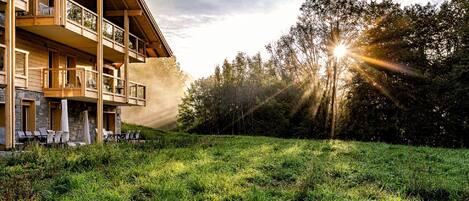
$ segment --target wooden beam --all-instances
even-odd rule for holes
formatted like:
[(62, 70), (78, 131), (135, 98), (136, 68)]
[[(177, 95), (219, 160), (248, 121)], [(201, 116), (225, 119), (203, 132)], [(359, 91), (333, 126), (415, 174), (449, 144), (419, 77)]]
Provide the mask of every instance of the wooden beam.
[(104, 136), (103, 129), (104, 128), (103, 121), (104, 106), (103, 95), (103, 69), (104, 65), (103, 38), (103, 0), (97, 0), (97, 12), (98, 16), (97, 25), (97, 34), (98, 38), (97, 49), (97, 68), (98, 72), (97, 83), (98, 94), (97, 107), (97, 128), (96, 141), (98, 144), (103, 143)]
[(130, 35), (129, 37), (130, 31), (130, 26), (128, 12), (126, 9), (124, 12), (124, 37), (125, 54), (124, 55), (125, 75), (125, 88), (126, 102), (129, 103), (130, 91), (129, 86), (129, 41)]
[(146, 47), (154, 48), (156, 51), (158, 55), (163, 57), (165, 56), (169, 56), (169, 54), (166, 50), (162, 43), (158, 42), (152, 42)]
[(127, 15), (130, 16), (139, 16), (143, 15), (143, 11), (141, 10), (109, 10), (111, 11), (106, 11), (105, 16), (110, 17), (120, 17), (125, 15), (125, 12), (127, 12)]
[(7, 0), (7, 7), (5, 13), (6, 18), (5, 25), (5, 47), (6, 56), (4, 62), (6, 77), (5, 102), (5, 149), (9, 150), (15, 148), (15, 54), (15, 38), (16, 34), (15, 15), (15, 0)]
[(158, 55), (154, 49), (155, 48), (146, 48), (146, 50), (147, 54), (151, 57), (158, 57)]

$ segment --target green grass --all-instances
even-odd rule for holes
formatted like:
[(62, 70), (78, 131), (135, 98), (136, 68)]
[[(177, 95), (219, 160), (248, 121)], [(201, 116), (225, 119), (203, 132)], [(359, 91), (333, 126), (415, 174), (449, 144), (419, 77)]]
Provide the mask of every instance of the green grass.
[[(260, 137), (199, 136), (164, 132), (141, 128), (144, 132), (144, 137), (152, 141), (138, 144), (119, 144), (95, 145), (72, 150), (48, 149), (37, 146), (30, 147), (27, 153), (0, 159), (0, 199), (8, 200), (25, 199), (50, 200), (296, 200), (467, 200), (469, 196), (469, 150), (436, 149), (432, 148), (399, 146), (386, 144), (336, 141), (289, 140)], [(123, 129), (137, 129), (131, 125)]]

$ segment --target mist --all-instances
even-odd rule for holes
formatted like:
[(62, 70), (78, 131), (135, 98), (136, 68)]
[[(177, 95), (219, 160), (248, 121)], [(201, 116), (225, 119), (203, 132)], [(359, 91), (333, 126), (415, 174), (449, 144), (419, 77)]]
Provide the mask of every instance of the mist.
[(136, 82), (147, 86), (147, 103), (145, 107), (122, 107), (122, 121), (126, 123), (142, 125), (149, 127), (160, 129), (171, 129), (176, 127), (176, 123), (178, 111), (178, 107), (184, 94), (185, 84), (188, 79), (186, 75), (181, 71), (174, 57), (168, 58), (147, 59), (147, 63), (143, 64), (129, 64), (129, 79)]

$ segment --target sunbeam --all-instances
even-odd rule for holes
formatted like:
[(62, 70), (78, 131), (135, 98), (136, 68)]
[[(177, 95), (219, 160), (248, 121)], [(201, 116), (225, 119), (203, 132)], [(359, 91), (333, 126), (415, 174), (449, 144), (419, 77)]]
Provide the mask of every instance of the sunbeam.
[[(395, 97), (384, 87), (373, 78), (373, 76), (368, 73), (364, 70), (362, 68), (358, 62), (355, 62), (351, 67), (357, 71), (367, 82), (379, 91), (384, 95), (390, 99), (395, 105), (401, 109), (405, 109)], [(367, 65), (366, 63), (362, 63), (362, 65)]]
[(288, 89), (292, 86), (293, 86), (293, 82), (292, 84), (290, 84), (281, 90), (280, 90), (259, 104), (249, 110), (244, 114), (227, 126), (222, 129), (221, 131), (222, 133), (227, 129), (233, 126), (238, 122), (251, 114), (270, 101)]
[(418, 77), (422, 77), (423, 76), (414, 69), (406, 66), (405, 66), (389, 62), (382, 60), (369, 57), (350, 52), (349, 54), (354, 58), (358, 59), (367, 63), (373, 64), (385, 69), (406, 74), (412, 76)]

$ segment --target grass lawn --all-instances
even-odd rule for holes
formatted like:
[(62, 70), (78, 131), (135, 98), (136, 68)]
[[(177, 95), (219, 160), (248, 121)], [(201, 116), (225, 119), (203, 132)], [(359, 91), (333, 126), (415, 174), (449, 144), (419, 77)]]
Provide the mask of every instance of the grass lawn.
[(469, 150), (457, 150), (399, 146), (386, 144), (336, 141), (288, 140), (262, 137), (230, 137), (198, 136), (172, 133), (168, 134), (147, 129), (144, 137), (154, 140), (139, 144), (120, 144), (94, 145), (73, 150), (49, 149), (33, 146), (27, 153), (0, 159), (0, 199), (9, 200), (24, 199), (51, 200), (299, 200), (469, 200)]

